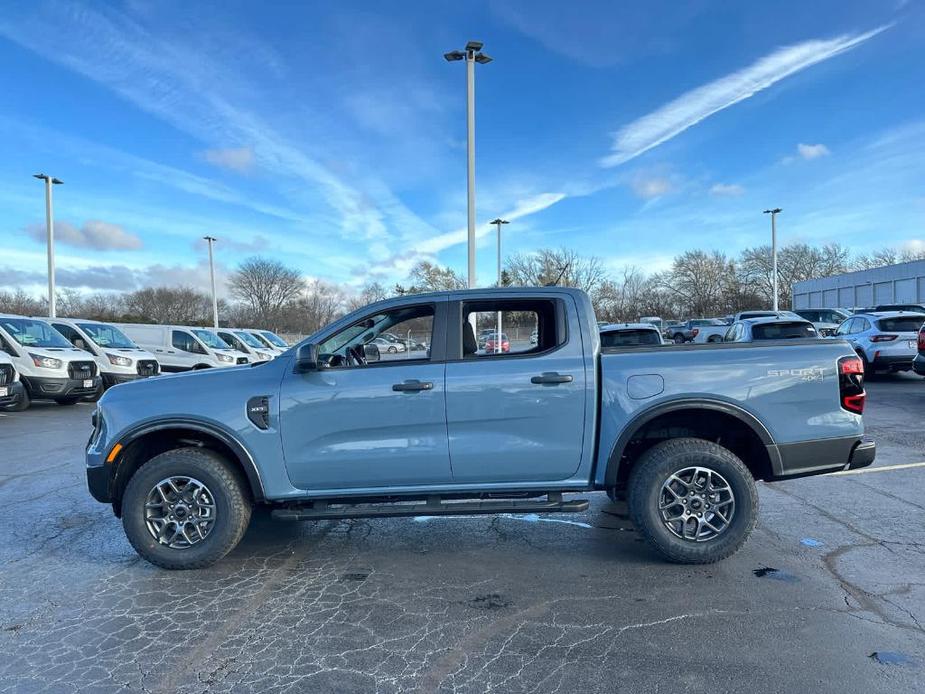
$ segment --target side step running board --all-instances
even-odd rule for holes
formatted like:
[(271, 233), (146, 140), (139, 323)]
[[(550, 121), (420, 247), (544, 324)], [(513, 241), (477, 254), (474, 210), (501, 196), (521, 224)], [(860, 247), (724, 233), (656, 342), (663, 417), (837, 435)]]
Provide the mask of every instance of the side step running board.
[(425, 516), (473, 515), (507, 513), (557, 513), (582, 512), (588, 509), (590, 503), (586, 498), (563, 501), (560, 493), (549, 494), (547, 501), (529, 500), (497, 500), (445, 501), (438, 497), (431, 498), (425, 503), (410, 503), (360, 504), (354, 505), (339, 503), (334, 506), (323, 500), (308, 504), (278, 508), (272, 510), (272, 517), (278, 520), (303, 521), (308, 520), (333, 520), (357, 518), (375, 518)]

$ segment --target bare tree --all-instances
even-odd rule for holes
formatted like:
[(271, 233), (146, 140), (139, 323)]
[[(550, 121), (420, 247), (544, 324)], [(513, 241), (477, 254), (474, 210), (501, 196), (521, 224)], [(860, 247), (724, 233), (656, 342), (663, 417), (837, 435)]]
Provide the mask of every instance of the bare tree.
[(30, 316), (45, 313), (47, 302), (39, 300), (29, 295), (20, 288), (18, 288), (14, 291), (0, 291), (0, 313), (6, 313)]
[(288, 303), (281, 312), (280, 320), (275, 327), (283, 332), (305, 335), (313, 333), (344, 314), (346, 294), (339, 286), (319, 280), (312, 280), (297, 299)]
[(383, 285), (376, 281), (372, 281), (364, 285), (358, 294), (347, 299), (345, 303), (347, 311), (352, 311), (372, 303), (388, 298), (389, 294)]
[(861, 254), (857, 256), (851, 264), (851, 269), (858, 270), (870, 269), (900, 263), (908, 262), (925, 259), (925, 249), (918, 250), (912, 249), (897, 250), (896, 248), (885, 248), (869, 254)]
[(253, 257), (244, 261), (232, 274), (229, 280), (230, 294), (249, 308), (253, 323), (261, 325), (273, 325), (283, 308), (298, 297), (305, 287), (305, 283), (299, 271), (288, 267), (278, 261), (259, 257)]
[[(814, 247), (807, 244), (798, 243), (787, 245), (778, 251), (778, 268), (779, 300), (781, 305), (789, 305), (791, 300), (791, 288), (794, 283), (813, 278), (826, 277), (848, 271), (850, 250), (838, 244), (829, 244), (820, 248)], [(741, 253), (737, 268), (738, 279), (742, 293), (760, 297), (763, 306), (770, 306), (773, 302), (773, 272), (772, 255), (770, 245), (746, 249)]]
[(722, 315), (728, 311), (731, 302), (730, 297), (734, 295), (736, 287), (734, 264), (726, 255), (718, 251), (708, 253), (704, 251), (688, 251), (675, 257), (671, 270), (652, 277), (655, 284), (667, 290), (673, 294), (683, 312), (693, 317)]
[(204, 324), (209, 322), (211, 315), (211, 299), (205, 294), (190, 287), (159, 287), (137, 290), (125, 296), (126, 320), (138, 322), (148, 322), (164, 324)]
[(427, 292), (452, 290), (465, 288), (467, 284), (463, 277), (451, 268), (442, 266), (426, 261), (420, 261), (410, 271), (407, 285), (398, 284), (395, 288), (395, 293), (400, 295)]
[(571, 249), (562, 248), (558, 249), (541, 249), (531, 254), (515, 254), (507, 259), (507, 271), (512, 285), (529, 286), (544, 286), (554, 284), (560, 286), (576, 287), (591, 293), (603, 282), (606, 276), (605, 270), (599, 259), (593, 256), (583, 256)]

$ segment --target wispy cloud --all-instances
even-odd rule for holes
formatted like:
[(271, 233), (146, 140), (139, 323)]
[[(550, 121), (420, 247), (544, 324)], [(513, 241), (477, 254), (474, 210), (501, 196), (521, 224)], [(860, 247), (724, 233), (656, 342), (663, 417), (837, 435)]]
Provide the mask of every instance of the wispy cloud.
[[(54, 222), (55, 242), (78, 248), (97, 250), (136, 250), (142, 247), (142, 240), (136, 235), (126, 230), (120, 225), (98, 220), (89, 220), (79, 227), (69, 222), (63, 220)], [(44, 224), (35, 224), (27, 227), (25, 231), (28, 236), (38, 242), (45, 243), (47, 231)]]
[(205, 150), (202, 154), (203, 158), (208, 162), (216, 166), (241, 173), (247, 173), (253, 169), (255, 164), (255, 158), (253, 149), (249, 147), (242, 147), (238, 148), (218, 148)]
[(717, 183), (710, 187), (710, 193), (715, 196), (722, 197), (733, 197), (742, 195), (744, 192), (744, 187), (738, 184), (733, 184)]
[(672, 192), (674, 185), (669, 177), (637, 177), (631, 180), (630, 185), (633, 192), (636, 196), (645, 200), (652, 200), (663, 196), (668, 193)]
[(797, 146), (797, 152), (803, 159), (810, 160), (825, 156), (830, 154), (830, 150), (823, 144), (807, 144), (799, 143)]
[(625, 126), (615, 133), (611, 154), (601, 160), (601, 166), (611, 167), (624, 163), (669, 140), (712, 115), (746, 99), (787, 77), (856, 47), (888, 29), (892, 25), (885, 25), (861, 34), (846, 34), (830, 39), (812, 40), (778, 49), (745, 68), (687, 92), (652, 112)]

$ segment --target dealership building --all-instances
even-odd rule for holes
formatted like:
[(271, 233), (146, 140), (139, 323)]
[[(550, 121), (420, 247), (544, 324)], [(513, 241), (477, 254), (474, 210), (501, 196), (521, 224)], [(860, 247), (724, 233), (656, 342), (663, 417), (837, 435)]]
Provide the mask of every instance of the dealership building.
[(890, 303), (925, 303), (925, 260), (909, 262), (799, 282), (792, 286), (792, 309), (815, 308), (858, 308)]

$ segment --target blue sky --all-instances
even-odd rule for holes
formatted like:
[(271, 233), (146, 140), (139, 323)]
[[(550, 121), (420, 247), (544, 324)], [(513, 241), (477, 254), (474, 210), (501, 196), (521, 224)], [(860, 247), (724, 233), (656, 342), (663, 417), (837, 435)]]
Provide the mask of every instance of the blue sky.
[(628, 264), (651, 270), (666, 268), (674, 254), (695, 247), (733, 252), (768, 240), (766, 206), (781, 206), (780, 241), (841, 242), (860, 252), (885, 246), (925, 248), (925, 13), (920, 3), (831, 1), (762, 3), (688, 2), (482, 2), (458, 3), (49, 2), (5, 3), (0, 20), (0, 283), (39, 292), (45, 281), (42, 187), (31, 175), (42, 170), (66, 181), (55, 189), (59, 285), (103, 290), (176, 283), (208, 286), (204, 234), (216, 235), (220, 276), (255, 252), (277, 258), (313, 277), (358, 286), (369, 280), (396, 282), (421, 258), (465, 271), (465, 67), (441, 56), (478, 38), (495, 62), (476, 67), (479, 282), (494, 281), (494, 237), (486, 221), (505, 215), (505, 253), (566, 245), (599, 257), (614, 270)]

